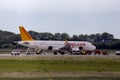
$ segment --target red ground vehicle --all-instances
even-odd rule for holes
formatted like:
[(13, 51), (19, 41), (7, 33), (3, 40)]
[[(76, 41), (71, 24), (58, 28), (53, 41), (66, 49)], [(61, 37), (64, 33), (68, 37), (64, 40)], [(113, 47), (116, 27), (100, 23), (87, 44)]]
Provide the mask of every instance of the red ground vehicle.
[(95, 50), (94, 52), (95, 56), (96, 54), (100, 55), (101, 53), (101, 51), (99, 50)]
[(108, 55), (107, 51), (105, 51), (95, 50), (94, 53), (95, 55), (99, 54), (97, 55), (102, 55), (100, 54), (104, 55)]

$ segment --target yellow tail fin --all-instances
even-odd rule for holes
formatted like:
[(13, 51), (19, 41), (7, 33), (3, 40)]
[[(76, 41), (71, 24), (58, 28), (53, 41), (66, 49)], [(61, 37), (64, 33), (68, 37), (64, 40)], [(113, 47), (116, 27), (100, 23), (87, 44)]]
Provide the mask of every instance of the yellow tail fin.
[(30, 41), (34, 39), (30, 36), (30, 35), (24, 28), (23, 26), (19, 26), (20, 34), (22, 41)]

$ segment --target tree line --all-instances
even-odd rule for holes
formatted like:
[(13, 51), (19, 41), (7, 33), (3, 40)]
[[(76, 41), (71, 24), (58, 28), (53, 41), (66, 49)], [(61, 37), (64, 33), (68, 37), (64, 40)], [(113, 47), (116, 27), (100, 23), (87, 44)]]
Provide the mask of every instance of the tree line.
[[(106, 32), (99, 34), (101, 33), (93, 34), (87, 35), (89, 34), (82, 35), (84, 34), (74, 35), (71, 36), (67, 33), (54, 33), (54, 34), (47, 32), (41, 33), (33, 31), (29, 31), (30, 35), (34, 38), (32, 39), (39, 40), (50, 40), (63, 41), (67, 40), (72, 41), (88, 41), (93, 43), (97, 48), (98, 49), (119, 49), (120, 47), (120, 41), (119, 39), (115, 39), (113, 35), (114, 34), (111, 34)], [(16, 41), (20, 41), (21, 39), (20, 40), (20, 36), (21, 35), (17, 34), (11, 32), (5, 31), (0, 30), (0, 48), (14, 48), (16, 47), (14, 43)]]

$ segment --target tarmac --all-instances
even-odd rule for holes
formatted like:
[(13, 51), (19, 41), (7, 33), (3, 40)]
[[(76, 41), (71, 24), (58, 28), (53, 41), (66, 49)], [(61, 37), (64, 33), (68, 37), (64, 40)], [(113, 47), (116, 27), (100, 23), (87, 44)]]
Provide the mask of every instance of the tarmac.
[(67, 54), (63, 55), (59, 54), (55, 55), (53, 53), (49, 53), (45, 52), (47, 53), (37, 54), (32, 54), (28, 55), (25, 53), (20, 53), (20, 55), (11, 55), (11, 53), (2, 53), (4, 54), (0, 53), (0, 57), (2, 57), (9, 56), (7, 57), (12, 56), (21, 56), (19, 57), (26, 56), (66, 56), (70, 57), (68, 56), (73, 57), (82, 56), (82, 57), (86, 56), (97, 57), (107, 57), (120, 58), (120, 55), (116, 55), (115, 53), (112, 53), (108, 55), (102, 55), (104, 54), (97, 55), (99, 54), (96, 55), (92, 53), (91, 55), (71, 55)]

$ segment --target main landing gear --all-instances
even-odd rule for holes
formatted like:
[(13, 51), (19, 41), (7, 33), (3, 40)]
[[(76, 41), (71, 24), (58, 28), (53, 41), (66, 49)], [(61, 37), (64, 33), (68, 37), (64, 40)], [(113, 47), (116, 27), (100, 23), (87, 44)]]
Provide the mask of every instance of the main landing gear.
[(55, 55), (59, 54), (58, 53), (58, 52), (62, 55), (64, 55), (66, 53), (62, 51), (55, 51), (54, 54)]

